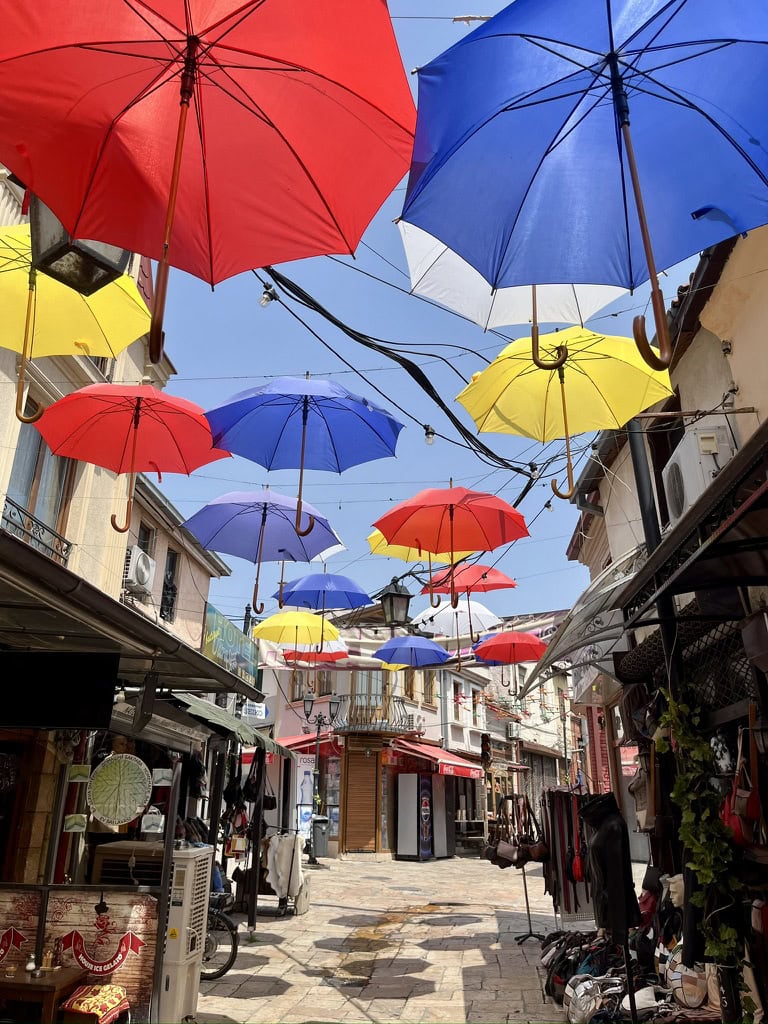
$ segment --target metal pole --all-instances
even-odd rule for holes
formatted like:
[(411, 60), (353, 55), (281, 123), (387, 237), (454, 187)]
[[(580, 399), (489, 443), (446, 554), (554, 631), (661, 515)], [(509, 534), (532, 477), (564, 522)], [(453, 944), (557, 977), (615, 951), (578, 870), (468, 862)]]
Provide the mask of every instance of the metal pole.
[(319, 767), (320, 745), (320, 736), (321, 728), (324, 723), (324, 718), (321, 712), (315, 716), (316, 724), (315, 757), (313, 769), (313, 802), (312, 817), (310, 821), (310, 829), (308, 863), (314, 865), (318, 864), (314, 847), (314, 817), (318, 814), (320, 806), (320, 772)]
[(257, 798), (254, 802), (250, 826), (251, 863), (248, 890), (247, 905), (248, 917), (247, 926), (252, 935), (255, 929), (257, 910), (260, 871), (261, 865), (261, 847), (263, 808), (263, 799), (266, 771), (266, 752), (264, 746), (257, 746), (254, 751), (255, 769), (257, 781)]

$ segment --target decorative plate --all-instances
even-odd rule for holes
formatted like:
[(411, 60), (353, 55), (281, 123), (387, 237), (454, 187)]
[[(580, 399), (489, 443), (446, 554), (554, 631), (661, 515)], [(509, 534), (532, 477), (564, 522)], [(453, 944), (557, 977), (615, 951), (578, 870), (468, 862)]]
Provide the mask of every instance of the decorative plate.
[(112, 754), (93, 770), (87, 785), (87, 801), (95, 818), (107, 825), (121, 825), (132, 821), (145, 810), (152, 792), (152, 781), (151, 772), (141, 759), (131, 754)]

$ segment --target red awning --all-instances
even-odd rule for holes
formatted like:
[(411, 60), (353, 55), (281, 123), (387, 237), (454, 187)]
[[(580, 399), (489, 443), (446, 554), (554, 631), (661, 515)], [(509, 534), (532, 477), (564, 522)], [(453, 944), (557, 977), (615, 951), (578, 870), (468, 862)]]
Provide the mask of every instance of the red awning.
[[(313, 730), (312, 732), (295, 736), (281, 737), (278, 743), (287, 748), (293, 750), (313, 750), (317, 741), (317, 733)], [(319, 737), (321, 745), (331, 739), (332, 735), (331, 730), (320, 732)]]
[[(395, 739), (394, 747), (408, 754), (429, 760), (436, 766), (439, 774), (457, 776), (481, 780), (484, 776), (484, 770), (477, 764), (439, 747), (400, 739)], [(284, 739), (280, 742), (285, 744)]]

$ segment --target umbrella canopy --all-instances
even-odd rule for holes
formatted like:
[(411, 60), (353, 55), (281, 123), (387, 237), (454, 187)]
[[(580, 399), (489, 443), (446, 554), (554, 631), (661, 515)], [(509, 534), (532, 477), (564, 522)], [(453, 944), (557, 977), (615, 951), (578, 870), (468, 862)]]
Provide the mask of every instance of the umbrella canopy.
[(717, 242), (768, 221), (768, 149), (755, 143), (764, 136), (763, 96), (768, 78), (768, 8), (751, 0), (691, 0), (687, 2), (612, 0), (575, 5), (569, 0), (517, 0), (419, 70), (417, 130), (403, 218), (433, 235), (468, 262), (493, 288), (561, 282), (612, 284), (631, 289), (650, 278), (661, 360), (650, 350), (641, 318), (634, 333), (646, 357), (668, 366), (670, 355), (665, 302), (657, 283), (656, 264), (665, 269)]
[(486, 592), (499, 589), (514, 588), (518, 585), (515, 581), (498, 570), (490, 566), (475, 563), (459, 565), (454, 568), (452, 573), (448, 570), (442, 570), (432, 576), (429, 583), (422, 588), (421, 593), (450, 593), (451, 583), (452, 578), (455, 590), (462, 590), (468, 595), (472, 592)]
[[(388, 542), (406, 545), (433, 552), (451, 552), (450, 561), (455, 562), (457, 550), (487, 551), (529, 535), (522, 513), (495, 495), (459, 487), (451, 487), (447, 489), (427, 489), (393, 507), (373, 524), (383, 535)], [(455, 608), (458, 596), (452, 581), (451, 586), (451, 603)]]
[(296, 580), (285, 583), (281, 590), (273, 595), (286, 605), (307, 607), (315, 610), (334, 609), (349, 609), (363, 607), (373, 604), (372, 598), (356, 583), (348, 577), (340, 574), (316, 573), (306, 575)]
[(337, 628), (320, 616), (308, 612), (288, 611), (274, 614), (256, 625), (252, 631), (253, 638), (268, 640), (282, 646), (287, 646), (293, 651), (300, 645), (316, 645), (322, 650), (325, 641), (337, 641), (340, 635)]
[(423, 631), (438, 635), (454, 637), (458, 640), (461, 636), (472, 635), (473, 627), (480, 630), (492, 629), (500, 624), (500, 618), (481, 603), (463, 595), (459, 597), (458, 607), (453, 608), (449, 600), (441, 600), (437, 608), (429, 607), (411, 619), (412, 624)]
[(311, 665), (329, 664), (348, 659), (349, 653), (346, 643), (342, 640), (329, 640), (325, 639), (321, 651), (318, 644), (310, 645), (299, 645), (296, 649), (282, 649), (282, 655), (286, 662)]
[(484, 661), (493, 662), (497, 664), (512, 664), (538, 661), (548, 646), (534, 634), (507, 630), (498, 633), (482, 640), (474, 647), (475, 656)]
[[(572, 491), (573, 483), (568, 437), (572, 433), (623, 427), (634, 415), (673, 394), (667, 370), (653, 370), (645, 363), (630, 339), (598, 334), (583, 328), (576, 327), (540, 337), (542, 350), (552, 352), (565, 345), (568, 354), (565, 363), (555, 370), (543, 371), (533, 364), (529, 339), (519, 339), (506, 346), (490, 365), (476, 375), (457, 397), (473, 418), (479, 431), (518, 434), (544, 442), (564, 437), (568, 445), (568, 479)], [(561, 494), (553, 480), (554, 493), (569, 498), (571, 493)]]
[(603, 308), (628, 292), (625, 288), (609, 285), (571, 284), (552, 284), (493, 288), (473, 266), (439, 240), (412, 224), (400, 219), (398, 224), (409, 270), (411, 292), (444, 306), (475, 322), (487, 330), (503, 326), (530, 323), (537, 320), (553, 324), (583, 324)]
[(392, 637), (376, 651), (372, 656), (390, 665), (421, 667), (441, 664), (450, 659), (450, 655), (442, 646), (427, 638), (414, 636)]
[(133, 279), (124, 275), (90, 295), (84, 295), (48, 276), (31, 270), (31, 245), (29, 224), (0, 228), (0, 345), (22, 355), (18, 378), (16, 411), (18, 419), (32, 423), (42, 415), (42, 410), (31, 417), (23, 415), (24, 370), (27, 359), (69, 355), (115, 358), (122, 350), (149, 331), (150, 315)]
[[(0, 160), (43, 199), (74, 237), (107, 241), (160, 262), (155, 301), (163, 307), (169, 264), (213, 283), (252, 268), (320, 254), (353, 252), (372, 217), (406, 171), (411, 151), (415, 109), (386, 5), (379, 0), (296, 0), (277, 4), (254, 0), (152, 0), (137, 6), (111, 0), (85, 0), (74, 17), (64, 4), (42, 1), (28, 17), (9, 6), (0, 43)], [(160, 331), (162, 309), (154, 310), (153, 337)]]
[(169, 472), (189, 474), (200, 466), (229, 457), (229, 453), (216, 449), (213, 444), (210, 428), (201, 408), (186, 399), (167, 394), (150, 385), (128, 385), (104, 383), (86, 386), (59, 399), (46, 409), (35, 425), (54, 454), (94, 464), (118, 474), (130, 473), (129, 492), (125, 524), (118, 527), (115, 515), (111, 517), (112, 526), (121, 533), (129, 529), (136, 472)]
[(182, 524), (207, 548), (254, 562), (257, 568), (252, 607), (260, 614), (264, 606), (258, 602), (258, 586), (261, 563), (272, 561), (308, 561), (341, 543), (329, 523), (313, 506), (306, 505), (307, 513), (315, 518), (315, 528), (310, 534), (298, 535), (295, 526), (297, 499), (266, 489), (246, 492), (228, 492), (202, 507)]
[(397, 558), (406, 562), (421, 561), (426, 557), (432, 562), (449, 562), (453, 559), (457, 560), (467, 557), (475, 552), (471, 550), (465, 551), (434, 553), (426, 552), (418, 548), (388, 543), (380, 530), (376, 529), (366, 538), (372, 554), (387, 557)]
[(394, 456), (399, 433), (403, 426), (385, 410), (332, 381), (313, 379), (306, 378), (278, 377), (264, 385), (238, 393), (223, 405), (206, 412), (217, 445), (270, 469), (299, 468), (298, 508), (296, 529), (300, 530), (300, 519), (304, 468), (341, 472), (347, 468), (380, 458)]

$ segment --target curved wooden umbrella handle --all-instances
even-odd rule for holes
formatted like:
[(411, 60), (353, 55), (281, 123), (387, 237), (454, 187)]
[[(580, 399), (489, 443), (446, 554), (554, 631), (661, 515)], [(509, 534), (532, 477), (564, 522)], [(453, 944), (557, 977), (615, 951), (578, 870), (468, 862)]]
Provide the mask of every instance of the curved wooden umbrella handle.
[(573, 496), (576, 490), (576, 486), (574, 480), (569, 431), (567, 408), (564, 379), (564, 372), (561, 366), (558, 371), (560, 384), (566, 454), (567, 466), (567, 477), (569, 489), (566, 493), (560, 491), (555, 480), (551, 480), (551, 485), (554, 495), (561, 499), (568, 500)]
[(255, 613), (259, 615), (263, 613), (265, 605), (258, 602), (258, 591), (259, 589), (258, 572), (254, 587), (252, 598), (252, 606)]
[(438, 608), (441, 603), (441, 598), (439, 594), (436, 594), (432, 588), (431, 582), (430, 580), (429, 595), (429, 601), (430, 607), (434, 608)]
[(311, 515), (308, 516), (308, 524), (305, 529), (301, 529), (302, 503), (300, 498), (297, 505), (295, 524), (296, 534), (301, 537), (306, 536), (311, 532), (315, 524), (315, 518)]
[(113, 530), (120, 533), (125, 533), (130, 529), (135, 482), (135, 474), (132, 472), (129, 484), (129, 492), (126, 507), (126, 513), (124, 525), (118, 525), (116, 515), (113, 513), (110, 520)]
[(282, 560), (281, 567), (281, 576), (279, 584), (278, 595), (278, 606), (281, 610), (284, 606), (283, 598), (284, 590), (284, 586), (285, 582), (284, 577), (285, 560)]
[(662, 320), (657, 320), (657, 329), (656, 333), (659, 344), (659, 353), (656, 353), (648, 340), (645, 325), (645, 315), (638, 315), (633, 320), (633, 334), (636, 346), (642, 358), (648, 366), (657, 371), (662, 371), (669, 368), (672, 356), (671, 344), (666, 319), (666, 312), (664, 311)]
[(36, 269), (30, 268), (29, 282), (23, 344), (17, 382), (15, 413), (18, 420), (23, 423), (33, 423), (40, 419), (44, 411), (41, 406), (33, 413), (27, 416), (24, 412), (24, 391), (25, 369), (28, 356), (33, 329), (36, 291)]
[(556, 357), (551, 363), (541, 358), (539, 347), (539, 333), (537, 307), (537, 290), (536, 285), (532, 285), (532, 325), (531, 332), (532, 354), (532, 360), (537, 367), (544, 370), (553, 370), (558, 369), (563, 366), (568, 357), (568, 350), (566, 346), (558, 346), (556, 353)]

